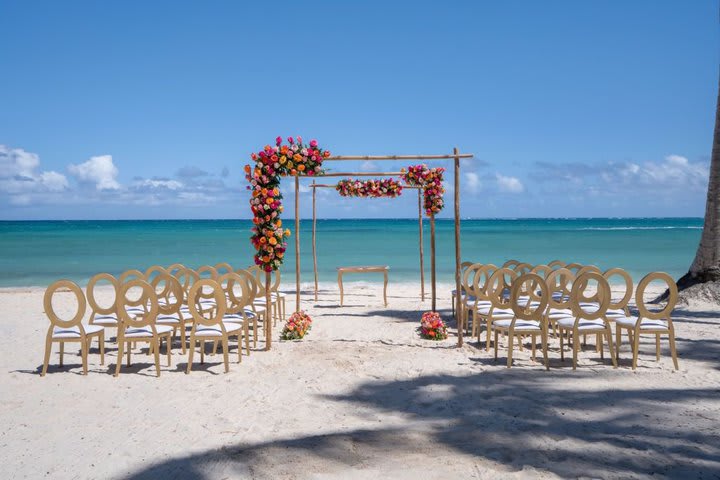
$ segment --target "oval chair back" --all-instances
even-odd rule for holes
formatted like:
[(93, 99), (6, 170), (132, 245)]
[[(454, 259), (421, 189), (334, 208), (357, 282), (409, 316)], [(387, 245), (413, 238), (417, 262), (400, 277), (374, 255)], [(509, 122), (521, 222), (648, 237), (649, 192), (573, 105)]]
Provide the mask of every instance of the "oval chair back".
[(528, 273), (531, 273), (536, 274), (540, 276), (544, 279), (554, 270), (548, 265), (537, 265)]
[[(510, 299), (510, 305), (513, 311), (515, 317), (512, 322), (513, 327), (516, 319), (542, 321), (548, 304), (548, 287), (545, 281), (540, 275), (533, 273), (528, 273), (520, 276), (515, 279), (511, 288)], [(537, 301), (530, 304), (523, 298), (528, 292), (532, 292)]]
[(214, 266), (208, 265), (204, 265), (199, 267), (196, 271), (200, 279), (208, 279), (217, 280), (219, 276), (217, 271)]
[[(664, 272), (652, 272), (641, 279), (638, 285), (635, 299), (640, 318), (655, 320), (667, 320), (672, 325), (671, 314), (676, 305), (678, 297), (678, 289), (676, 283), (670, 275)], [(650, 283), (659, 280), (665, 283), (669, 292), (667, 301), (664, 307), (659, 310), (651, 310), (648, 308), (644, 298), (645, 291)]]
[(183, 288), (178, 279), (166, 271), (156, 274), (150, 283), (158, 298), (158, 309), (160, 314), (168, 315), (178, 314), (185, 300), (185, 296)]
[[(81, 288), (76, 284), (69, 280), (59, 280), (50, 285), (46, 290), (44, 295), (43, 304), (45, 312), (51, 324), (50, 331), (52, 332), (54, 326), (63, 329), (70, 329), (76, 327), (84, 334), (84, 330), (81, 322), (86, 311), (86, 299)], [(76, 303), (75, 312), (71, 318), (67, 320), (63, 320), (55, 311), (52, 303), (52, 299), (55, 294), (64, 290), (69, 290), (75, 297)]]
[[(575, 317), (590, 320), (605, 319), (606, 313), (610, 303), (610, 291), (608, 282), (600, 273), (594, 272), (587, 272), (576, 278), (571, 293), (571, 309)], [(593, 281), (596, 285), (596, 289), (588, 295), (586, 293)]]
[(618, 300), (614, 300), (611, 298), (609, 306), (609, 312), (611, 310), (619, 313), (621, 310), (625, 315), (629, 314), (628, 305), (633, 293), (633, 282), (631, 277), (628, 272), (620, 268), (610, 268), (602, 274), (611, 286), (611, 278), (616, 277), (620, 277), (624, 284), (624, 291), (622, 296)]
[(550, 273), (546, 279), (546, 283), (549, 293), (548, 304), (549, 308), (561, 310), (571, 309), (571, 293), (575, 278), (576, 278), (573, 272), (565, 268), (558, 268)]
[[(251, 285), (246, 278), (235, 272), (229, 272), (219, 277), (218, 282), (221, 286), (224, 292), (226, 300), (226, 313), (231, 314), (235, 314), (242, 313), (242, 316), (245, 317), (245, 308), (249, 308), (254, 297)], [(239, 293), (237, 290), (239, 287)]]
[[(149, 327), (155, 332), (155, 322), (158, 312), (158, 299), (154, 289), (150, 284), (143, 280), (135, 279), (122, 284), (120, 288), (118, 299), (118, 314), (124, 328), (138, 328)], [(133, 290), (139, 290), (139, 296), (135, 299), (127, 295)]]
[(178, 272), (186, 268), (183, 264), (179, 263), (176, 263), (169, 265), (166, 269), (171, 275), (176, 276), (177, 272)]
[(180, 283), (185, 293), (185, 300), (187, 300), (187, 294), (194, 283), (199, 280), (199, 276), (195, 270), (186, 267), (184, 267), (177, 271), (174, 276)]
[(226, 262), (222, 262), (217, 264), (216, 264), (214, 268), (215, 268), (217, 272), (219, 277), (223, 275), (234, 271), (233, 267), (228, 263)]
[(583, 267), (583, 265), (578, 263), (571, 263), (566, 265), (563, 267), (569, 270), (575, 274), (577, 276), (578, 271)]
[(499, 268), (492, 264), (475, 264), (479, 267), (472, 269), (468, 269), (468, 280), (467, 282), (468, 294), (475, 299), (475, 304), (476, 308), (479, 301), (490, 301), (490, 297), (487, 291), (490, 278), (494, 272)]
[[(93, 276), (88, 282), (86, 289), (86, 294), (87, 301), (92, 310), (89, 323), (93, 324), (97, 316), (101, 316), (103, 320), (107, 320), (107, 324), (116, 326), (117, 322), (116, 314), (119, 289), (119, 283), (117, 279), (108, 273), (100, 273)], [(95, 289), (99, 281), (107, 281), (113, 287), (113, 299), (111, 304), (106, 307), (101, 306), (96, 299)], [(102, 321), (98, 324), (104, 324)]]
[(512, 285), (514, 281), (518, 276), (514, 270), (507, 268), (501, 268), (494, 271), (487, 283), (485, 290), (486, 295), (491, 302), (494, 308), (508, 308), (506, 292), (508, 287), (512, 288)]
[(159, 265), (153, 265), (144, 271), (145, 280), (149, 283), (158, 275), (163, 273), (167, 273), (167, 270), (163, 267)]
[[(219, 325), (224, 331), (224, 326), (222, 320), (226, 312), (226, 299), (222, 288), (218, 282), (212, 279), (201, 279), (193, 284), (188, 294), (188, 307), (194, 321), (193, 330), (197, 325), (210, 326)], [(214, 308), (202, 308), (203, 300), (214, 300)]]
[(563, 268), (566, 266), (566, 262), (559, 260), (553, 260), (547, 264), (550, 268), (554, 269), (559, 268)]
[(145, 274), (139, 270), (135, 269), (131, 269), (124, 272), (118, 277), (118, 281), (120, 285), (121, 285), (132, 280), (138, 279), (141, 280), (145, 280)]
[(510, 259), (503, 263), (504, 264), (500, 267), (503, 268), (508, 268), (512, 269), (517, 265), (521, 263), (520, 261), (512, 259)]
[(519, 263), (512, 268), (517, 275), (523, 275), (527, 273), (530, 273), (533, 268), (529, 263)]

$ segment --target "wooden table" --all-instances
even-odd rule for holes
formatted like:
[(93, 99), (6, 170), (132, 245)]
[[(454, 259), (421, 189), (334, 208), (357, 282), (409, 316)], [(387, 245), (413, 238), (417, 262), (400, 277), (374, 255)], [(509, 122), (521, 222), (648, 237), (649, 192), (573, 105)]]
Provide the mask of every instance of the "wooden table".
[(337, 267), (338, 275), (338, 283), (340, 291), (340, 304), (342, 307), (344, 294), (343, 287), (343, 274), (348, 273), (383, 273), (384, 277), (384, 285), (383, 294), (385, 307), (388, 305), (387, 298), (388, 272), (390, 266), (349, 266), (345, 267)]

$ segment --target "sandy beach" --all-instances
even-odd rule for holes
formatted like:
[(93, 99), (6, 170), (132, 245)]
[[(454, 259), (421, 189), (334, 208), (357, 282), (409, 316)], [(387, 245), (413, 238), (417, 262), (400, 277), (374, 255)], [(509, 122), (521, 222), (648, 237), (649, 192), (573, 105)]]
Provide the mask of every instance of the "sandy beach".
[[(716, 332), (719, 312), (702, 305), (677, 310), (675, 316), (681, 371), (674, 372), (665, 341), (660, 362), (655, 362), (653, 337), (644, 339), (638, 371), (631, 371), (629, 346), (624, 344), (620, 369), (600, 360), (591, 347), (581, 354), (578, 370), (573, 373), (570, 362), (560, 363), (556, 340), (551, 345), (551, 371), (530, 360), (529, 351), (517, 352), (513, 369), (505, 369), (504, 347), (498, 363), (472, 340), (462, 349), (455, 348), (455, 336), (443, 342), (421, 341), (416, 332), (419, 316), (430, 304), (418, 302), (417, 285), (390, 285), (388, 309), (382, 306), (380, 285), (347, 283), (345, 308), (338, 308), (338, 292), (329, 284), (315, 304), (307, 294), (306, 306), (315, 321), (310, 335), (300, 342), (275, 342), (271, 352), (255, 351), (224, 375), (220, 355), (206, 357), (206, 364), (185, 375), (186, 358), (177, 347), (173, 352), (173, 365), (156, 378), (148, 355), (135, 353), (132, 368), (124, 368), (118, 379), (110, 375), (116, 359), (114, 344), (110, 344), (105, 366), (100, 365), (96, 347), (91, 351), (89, 376), (82, 376), (79, 355), (69, 346), (64, 369), (58, 368), (56, 350), (47, 377), (38, 376), (48, 322), (42, 313), (42, 288), (5, 289), (1, 291), (0, 354), (0, 457), (7, 478), (436, 478), (719, 478), (720, 469), (720, 353)], [(449, 319), (449, 286), (440, 286), (439, 309)]]

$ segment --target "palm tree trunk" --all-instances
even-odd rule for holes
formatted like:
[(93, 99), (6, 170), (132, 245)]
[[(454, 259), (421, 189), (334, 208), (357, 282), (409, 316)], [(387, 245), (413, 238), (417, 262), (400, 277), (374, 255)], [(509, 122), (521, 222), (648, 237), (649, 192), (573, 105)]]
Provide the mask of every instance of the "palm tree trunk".
[(677, 284), (680, 290), (686, 289), (695, 284), (720, 280), (720, 83), (717, 105), (710, 170), (703, 230), (699, 246), (694, 260), (689, 269), (688, 273), (678, 280)]

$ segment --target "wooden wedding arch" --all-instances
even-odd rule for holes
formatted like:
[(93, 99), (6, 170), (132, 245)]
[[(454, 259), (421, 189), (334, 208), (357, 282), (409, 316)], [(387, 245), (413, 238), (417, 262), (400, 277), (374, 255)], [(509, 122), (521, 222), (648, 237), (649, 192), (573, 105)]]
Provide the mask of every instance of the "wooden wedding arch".
[[(421, 160), (444, 161), (453, 161), (454, 167), (454, 228), (455, 250), (455, 290), (460, 291), (461, 284), (460, 271), (461, 255), (460, 232), (460, 159), (474, 159), (474, 154), (466, 153), (460, 153), (458, 149), (454, 148), (453, 153), (446, 155), (386, 155), (382, 156), (362, 155), (350, 155), (332, 156), (325, 158), (323, 162), (336, 161), (404, 161), (402, 162)], [(296, 280), (296, 311), (300, 310), (301, 299), (300, 248), (300, 225), (299, 206), (300, 178), (297, 174), (294, 178), (295, 196), (295, 258)], [(435, 310), (436, 306), (435, 270), (435, 251), (434, 242), (435, 234), (434, 215), (430, 215), (431, 235), (431, 281), (432, 309)], [(322, 177), (384, 176), (399, 176), (400, 172), (378, 172), (374, 173), (362, 172), (333, 172), (322, 175)], [(271, 295), (269, 287), (271, 283), (271, 272), (266, 272), (266, 300), (268, 307), (271, 303)], [(266, 324), (266, 350), (270, 350), (272, 342), (272, 336), (271, 329)], [(464, 341), (462, 328), (458, 328), (458, 346), (462, 346)], [(461, 296), (456, 295), (456, 311), (460, 311)], [(313, 187), (313, 197), (318, 184)], [(315, 211), (313, 207), (313, 216), (315, 220)], [(317, 269), (315, 265), (315, 271), (317, 276)]]

